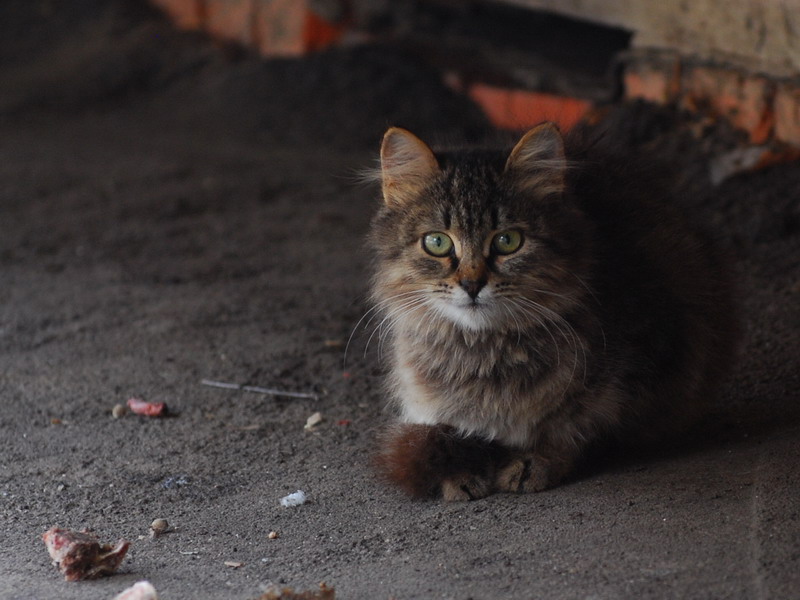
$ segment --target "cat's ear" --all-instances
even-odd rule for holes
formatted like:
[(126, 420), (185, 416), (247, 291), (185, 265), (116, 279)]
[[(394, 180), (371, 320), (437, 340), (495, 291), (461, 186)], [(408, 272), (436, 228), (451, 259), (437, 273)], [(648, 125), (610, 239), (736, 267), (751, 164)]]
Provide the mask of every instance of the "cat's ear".
[(530, 191), (540, 197), (559, 195), (564, 192), (566, 164), (563, 138), (555, 124), (547, 122), (537, 126), (526, 133), (515, 146), (507, 159), (505, 172), (513, 177), (515, 183), (522, 191)]
[(392, 127), (384, 135), (380, 153), (383, 196), (386, 203), (390, 205), (402, 205), (416, 197), (419, 193), (439, 171), (439, 165), (432, 151), (425, 143), (408, 131), (402, 128)]

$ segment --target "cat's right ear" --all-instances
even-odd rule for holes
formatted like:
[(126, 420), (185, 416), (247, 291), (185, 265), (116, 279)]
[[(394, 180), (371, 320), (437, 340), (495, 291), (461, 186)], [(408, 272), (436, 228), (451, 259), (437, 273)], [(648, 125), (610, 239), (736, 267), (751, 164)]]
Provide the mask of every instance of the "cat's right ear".
[(516, 184), (521, 190), (530, 192), (540, 197), (559, 195), (564, 191), (567, 164), (562, 136), (556, 125), (546, 122), (528, 131), (512, 150), (505, 166), (505, 172), (513, 176)]
[(387, 205), (399, 207), (416, 198), (419, 194), (439, 172), (439, 165), (431, 149), (421, 140), (405, 129), (392, 127), (384, 135), (380, 153), (383, 197)]

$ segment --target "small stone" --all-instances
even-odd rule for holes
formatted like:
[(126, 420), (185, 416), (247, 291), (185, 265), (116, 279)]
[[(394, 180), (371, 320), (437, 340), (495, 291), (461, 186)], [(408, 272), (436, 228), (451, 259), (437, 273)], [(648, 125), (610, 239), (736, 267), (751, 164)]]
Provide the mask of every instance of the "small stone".
[(280, 499), (280, 504), (285, 507), (293, 507), (303, 505), (307, 501), (307, 497), (305, 493), (301, 490), (297, 490), (297, 491), (284, 497)]
[(116, 419), (121, 418), (127, 414), (127, 409), (125, 405), (121, 404), (115, 404), (112, 410), (112, 417)]
[(234, 568), (238, 568), (242, 567), (244, 563), (235, 561), (224, 561), (224, 565), (228, 567)]
[(151, 523), (150, 528), (153, 536), (157, 536), (162, 534), (167, 531), (169, 525), (166, 519), (161, 518), (157, 518)]
[(279, 534), (275, 531), (271, 531), (268, 535), (268, 539), (277, 539), (279, 536)]
[(323, 418), (320, 412), (316, 412), (309, 416), (304, 427), (305, 430), (311, 430), (322, 422)]
[(154, 587), (148, 581), (141, 581), (128, 588), (112, 599), (115, 600), (158, 600), (158, 596)]

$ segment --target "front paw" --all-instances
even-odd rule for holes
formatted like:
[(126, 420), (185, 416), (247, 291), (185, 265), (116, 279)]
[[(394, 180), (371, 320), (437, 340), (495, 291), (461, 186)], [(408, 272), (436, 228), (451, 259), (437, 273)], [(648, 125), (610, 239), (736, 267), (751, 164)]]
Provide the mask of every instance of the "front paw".
[(493, 491), (493, 486), (490, 480), (480, 476), (467, 474), (447, 478), (442, 481), (441, 488), (441, 495), (444, 500), (450, 502), (460, 502), (479, 499), (491, 495)]
[(496, 482), (498, 491), (507, 492), (520, 492), (524, 491), (524, 482), (529, 478), (530, 460), (514, 459), (506, 466), (499, 471)]
[(499, 471), (495, 483), (498, 491), (517, 493), (528, 492), (538, 492), (558, 485), (568, 471), (565, 465), (553, 462), (538, 456), (532, 456), (525, 458), (515, 458)]

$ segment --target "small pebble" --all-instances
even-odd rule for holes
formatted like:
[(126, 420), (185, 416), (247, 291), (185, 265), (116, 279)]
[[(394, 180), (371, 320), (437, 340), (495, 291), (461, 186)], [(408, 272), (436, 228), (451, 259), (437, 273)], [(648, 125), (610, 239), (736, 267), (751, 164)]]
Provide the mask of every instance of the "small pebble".
[(112, 417), (116, 419), (122, 418), (127, 412), (127, 407), (122, 404), (116, 404), (112, 410)]
[(128, 588), (112, 599), (115, 600), (158, 600), (158, 596), (154, 587), (148, 581), (141, 581)]
[(242, 567), (244, 563), (235, 561), (224, 561), (224, 565), (228, 567), (234, 568), (238, 568)]
[(279, 535), (276, 531), (271, 531), (270, 533), (269, 531), (268, 538), (271, 539), (276, 539), (280, 536)]
[(316, 412), (309, 416), (304, 427), (305, 430), (311, 430), (322, 422), (323, 418), (320, 412)]
[(151, 523), (150, 528), (151, 531), (154, 536), (157, 536), (164, 533), (169, 527), (167, 520), (161, 518), (157, 518)]
[(280, 499), (280, 504), (285, 507), (293, 507), (303, 505), (307, 499), (306, 495), (301, 489), (295, 492), (284, 497)]

